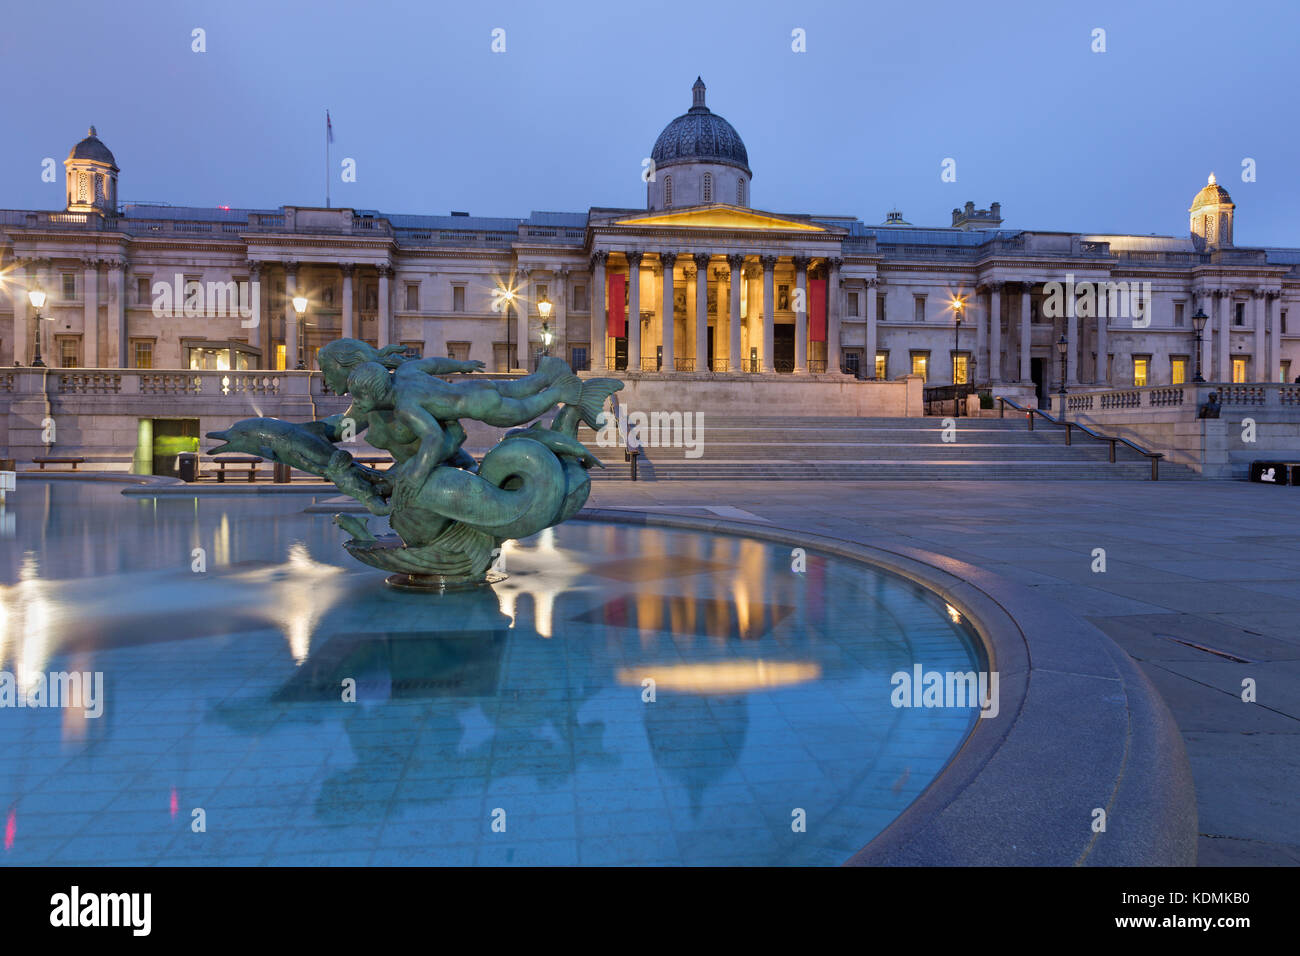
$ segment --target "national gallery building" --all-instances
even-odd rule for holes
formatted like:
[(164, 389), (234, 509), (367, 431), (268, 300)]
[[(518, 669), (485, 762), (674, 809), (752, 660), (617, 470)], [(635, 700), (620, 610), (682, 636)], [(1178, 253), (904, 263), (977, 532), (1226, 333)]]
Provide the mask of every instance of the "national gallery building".
[[(485, 363), (489, 371), (531, 370), (542, 351), (563, 356), (577, 369), (743, 381), (745, 376), (777, 376), (851, 386), (854, 380), (922, 376), (926, 382), (988, 385), (996, 394), (1047, 395), (1063, 377), (1072, 389), (1189, 382), (1197, 371), (1198, 324), (1202, 375), (1211, 382), (1290, 382), (1300, 370), (1300, 249), (1250, 248), (1234, 243), (1234, 202), (1214, 177), (1192, 197), (1186, 236), (1097, 235), (1005, 228), (999, 203), (953, 209), (947, 226), (913, 226), (896, 210), (883, 219), (770, 211), (753, 206), (751, 160), (737, 131), (706, 104), (704, 83), (696, 80), (689, 109), (666, 125), (653, 145), (645, 208), (592, 207), (583, 212), (534, 212), (524, 219), (398, 214), (343, 208), (216, 209), (120, 203), (117, 160), (92, 129), (65, 160), (66, 206), (60, 211), (0, 210), (0, 366), (43, 364), (54, 368), (255, 370), (313, 368), (317, 347), (342, 335)], [(1072, 296), (1090, 287), (1098, 291), (1090, 309)], [(46, 294), (36, 309), (31, 289)]]

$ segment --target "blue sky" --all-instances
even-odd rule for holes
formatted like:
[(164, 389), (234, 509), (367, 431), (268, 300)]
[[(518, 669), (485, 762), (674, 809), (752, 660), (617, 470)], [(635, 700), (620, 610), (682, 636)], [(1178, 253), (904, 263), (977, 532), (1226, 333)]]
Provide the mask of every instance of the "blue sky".
[[(332, 204), (396, 212), (523, 216), (531, 210), (581, 211), (593, 205), (644, 205), (641, 165), (663, 125), (690, 106), (690, 87), (698, 73), (708, 85), (708, 105), (735, 125), (749, 148), (753, 205), (775, 211), (850, 214), (874, 224), (896, 205), (913, 224), (948, 225), (953, 206), (1001, 201), (1007, 227), (1184, 235), (1189, 203), (1212, 169), (1237, 202), (1237, 244), (1298, 245), (1296, 82), (1300, 3), (1024, 2), (703, 2), (681, 5), (604, 2), (210, 2), (75, 2), (10, 4), (0, 39), (0, 81), (7, 92), (0, 166), (0, 208), (61, 208), (63, 158), (92, 122), (119, 162), (121, 198), (206, 206), (324, 204), (324, 110), (334, 117)], [(58, 184), (39, 180), (44, 157), (58, 161)], [(338, 180), (343, 158), (356, 160), (357, 182)], [(957, 182), (941, 182), (941, 162), (956, 159)], [(493, 28), (506, 30), (506, 53), (491, 52)], [(206, 30), (206, 53), (191, 52), (193, 29)], [(1091, 52), (1093, 29), (1106, 30), (1106, 53)], [(795, 28), (806, 31), (806, 53), (790, 49)], [(1256, 160), (1256, 182), (1240, 179), (1245, 158)]]

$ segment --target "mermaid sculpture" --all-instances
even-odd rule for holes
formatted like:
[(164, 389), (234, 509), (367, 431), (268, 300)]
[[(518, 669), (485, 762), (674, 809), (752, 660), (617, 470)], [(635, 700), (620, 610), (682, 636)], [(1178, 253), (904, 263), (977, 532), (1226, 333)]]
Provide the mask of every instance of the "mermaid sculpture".
[[(604, 467), (575, 436), (580, 420), (595, 428), (606, 399), (622, 387), (622, 381), (607, 378), (579, 379), (562, 359), (544, 356), (533, 374), (514, 380), (471, 379), (451, 384), (435, 376), (480, 370), (483, 364), (449, 359), (406, 360), (399, 346), (378, 350), (355, 339), (339, 339), (321, 348), (318, 358), (330, 390), (351, 396), (352, 406), (343, 414), (300, 425), (267, 418), (248, 419), (207, 437), (226, 442), (208, 453), (242, 450), (327, 478), (374, 514), (386, 516), (395, 534), (373, 535), (365, 520), (355, 515), (335, 515), (335, 521), (353, 537), (343, 545), (359, 561), (394, 573), (387, 581), (397, 588), (436, 590), (485, 583), (495, 551), (504, 540), (528, 536), (567, 519), (582, 507), (590, 491), (589, 467)], [(508, 432), (479, 462), (463, 450), (462, 417), (504, 427), (534, 424)], [(360, 464), (335, 443), (364, 432), (371, 445), (391, 452), (396, 464), (382, 472)], [(557, 404), (561, 407), (548, 428), (536, 421)]]

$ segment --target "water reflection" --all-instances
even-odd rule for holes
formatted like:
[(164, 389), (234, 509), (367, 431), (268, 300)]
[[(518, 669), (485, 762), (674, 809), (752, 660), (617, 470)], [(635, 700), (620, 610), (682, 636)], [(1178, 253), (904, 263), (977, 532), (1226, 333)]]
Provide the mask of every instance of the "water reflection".
[[(752, 541), (627, 526), (574, 523), (504, 547), (506, 580), (492, 588), (435, 597), (387, 590), (381, 573), (351, 563), (328, 516), (304, 513), (300, 495), (131, 500), (102, 487), (52, 482), (20, 489), (17, 550), (0, 543), (0, 655), (23, 674), (54, 668), (103, 669), (111, 680), (105, 717), (87, 722), (60, 715), (56, 735), (37, 732), (48, 715), (32, 712), (0, 725), (0, 738), (18, 748), (33, 769), (69, 743), (68, 779), (33, 770), (0, 781), (0, 802), (31, 816), (65, 811), (77, 786), (121, 787), (121, 794), (74, 814), (77, 836), (40, 859), (128, 858), (102, 813), (132, 807), (132, 781), (145, 781), (161, 827), (183, 828), (196, 800), (224, 806), (224, 827), (275, 830), (255, 846), (262, 863), (287, 858), (298, 846), (366, 852), (379, 863), (408, 848), (426, 862), (841, 862), (923, 790), (968, 731), (974, 713), (892, 709), (888, 674), (917, 660), (937, 670), (969, 670), (974, 660), (964, 625), (940, 601), (902, 581), (815, 554), (795, 573), (787, 550)], [(157, 860), (202, 862), (234, 851), (157, 835)], [(495, 840), (482, 814), (498, 805), (527, 820)], [(8, 858), (36, 861), (41, 842), (18, 833)], [(789, 810), (798, 805), (818, 827), (792, 840)], [(194, 547), (208, 551), (206, 572), (189, 570)], [(647, 676), (656, 681), (653, 701), (642, 698)], [(380, 836), (339, 831), (378, 826)]]

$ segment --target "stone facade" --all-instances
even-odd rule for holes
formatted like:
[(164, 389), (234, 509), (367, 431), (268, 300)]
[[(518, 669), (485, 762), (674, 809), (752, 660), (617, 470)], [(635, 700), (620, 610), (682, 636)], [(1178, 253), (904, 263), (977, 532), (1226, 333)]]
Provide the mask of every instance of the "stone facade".
[[(59, 367), (250, 370), (314, 368), (316, 347), (339, 335), (483, 361), (490, 371), (529, 370), (544, 347), (580, 368), (634, 370), (667, 376), (714, 372), (861, 379), (921, 374), (930, 385), (961, 381), (1044, 402), (1064, 377), (1071, 390), (1190, 382), (1197, 372), (1196, 313), (1207, 315), (1198, 358), (1207, 381), (1278, 382), (1300, 374), (1300, 249), (1252, 248), (1234, 242), (1234, 203), (1214, 179), (1194, 197), (1185, 237), (1099, 235), (1006, 228), (1001, 207), (954, 209), (951, 226), (921, 228), (894, 214), (877, 226), (853, 216), (776, 213), (752, 208), (748, 156), (733, 128), (704, 105), (704, 85), (697, 80), (691, 110), (668, 125), (655, 146), (656, 166), (645, 209), (593, 207), (581, 213), (533, 213), (522, 219), (387, 214), (353, 208), (206, 209), (118, 204), (116, 159), (95, 135), (78, 143), (67, 161), (68, 206), (60, 211), (0, 210), (0, 365), (33, 364), (38, 339), (44, 364)], [(1104, 319), (1073, 297), (1062, 306), (1053, 284), (1077, 292), (1091, 284), (1111, 313)], [(48, 294), (39, 323), (26, 293), (37, 285)], [(611, 313), (626, 315), (626, 334), (611, 338)], [(609, 302), (611, 279), (626, 288), (623, 303)], [(291, 303), (298, 293), (308, 301), (301, 318)]]

